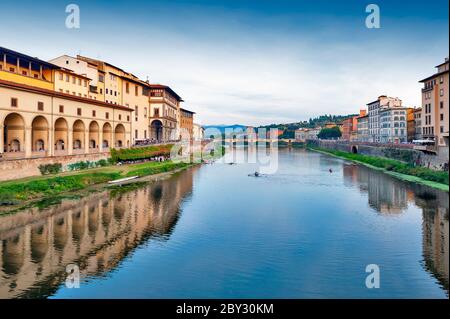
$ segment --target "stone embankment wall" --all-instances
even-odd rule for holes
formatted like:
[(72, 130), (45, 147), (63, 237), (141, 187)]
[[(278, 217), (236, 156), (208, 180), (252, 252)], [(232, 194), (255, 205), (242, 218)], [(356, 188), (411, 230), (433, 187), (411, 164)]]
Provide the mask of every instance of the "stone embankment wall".
[(393, 145), (395, 144), (384, 145), (372, 143), (351, 142), (323, 140), (310, 140), (307, 144), (327, 149), (335, 150), (371, 156), (382, 157), (396, 160), (437, 170), (441, 170), (448, 166), (449, 158), (448, 148), (440, 148), (437, 155), (428, 154), (414, 149), (411, 145)]
[(42, 175), (41, 174), (38, 167), (41, 165), (61, 163), (64, 171), (67, 167), (67, 165), (82, 161), (88, 161), (92, 162), (101, 160), (102, 159), (106, 159), (110, 157), (110, 152), (104, 152), (102, 153), (88, 154), (53, 157), (46, 157), (31, 159), (4, 160), (0, 160), (0, 181), (4, 181)]

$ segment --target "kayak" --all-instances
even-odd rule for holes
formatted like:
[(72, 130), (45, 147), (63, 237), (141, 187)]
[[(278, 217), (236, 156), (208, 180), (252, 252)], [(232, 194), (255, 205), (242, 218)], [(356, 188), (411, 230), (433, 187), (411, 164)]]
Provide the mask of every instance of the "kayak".
[(120, 184), (136, 179), (140, 177), (138, 176), (133, 176), (131, 177), (126, 178), (110, 181), (109, 180), (108, 184)]

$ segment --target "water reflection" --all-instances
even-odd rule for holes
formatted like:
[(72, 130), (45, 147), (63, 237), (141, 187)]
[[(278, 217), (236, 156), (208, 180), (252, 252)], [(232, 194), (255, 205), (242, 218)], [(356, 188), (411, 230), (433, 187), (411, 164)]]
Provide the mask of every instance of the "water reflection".
[(171, 178), (123, 192), (119, 191), (97, 193), (77, 201), (68, 201), (41, 211), (37, 208), (11, 215), (0, 217), (0, 298), (34, 297), (41, 298), (51, 295), (65, 279), (65, 266), (72, 263), (79, 264), (83, 279), (92, 276), (102, 276), (114, 268), (135, 248), (142, 242), (152, 238), (167, 241), (180, 214), (180, 202), (191, 195), (193, 178), (196, 168), (172, 176)]
[(401, 214), (408, 208), (408, 204), (413, 204), (422, 209), (422, 220), (423, 250), (424, 266), (439, 282), (448, 293), (449, 287), (449, 198), (447, 193), (430, 188), (426, 186), (415, 184), (408, 184), (387, 175), (368, 168), (350, 164), (345, 164), (343, 170), (344, 178), (347, 186), (354, 185), (359, 185), (360, 191), (368, 193), (368, 205), (381, 214), (387, 215), (392, 214)]

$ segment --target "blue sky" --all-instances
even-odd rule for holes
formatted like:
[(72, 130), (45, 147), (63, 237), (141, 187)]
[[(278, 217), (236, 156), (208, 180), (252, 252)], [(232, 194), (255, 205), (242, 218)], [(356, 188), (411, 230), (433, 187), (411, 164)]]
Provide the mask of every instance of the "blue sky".
[[(47, 60), (63, 54), (75, 55), (79, 53), (104, 60), (130, 71), (144, 79), (148, 76), (151, 82), (169, 85), (186, 100), (185, 107), (197, 112), (197, 121), (203, 124), (237, 123), (251, 125), (300, 121), (323, 113), (342, 114), (355, 113), (379, 95), (386, 94), (400, 97), (407, 106), (420, 105), (420, 84), (416, 82), (434, 72), (434, 67), (448, 57), (448, 1), (364, 1), (358, 0), (336, 1), (296, 1), (292, 0), (228, 1), (185, 0), (159, 1), (20, 1), (19, 10), (17, 1), (2, 1), (2, 12), (16, 12), (0, 18), (0, 28), (7, 31), (2, 37), (0, 45)], [(65, 6), (70, 3), (78, 4), (81, 11), (81, 29), (65, 29)], [(381, 11), (381, 29), (369, 29), (365, 28), (366, 6), (369, 2), (377, 4)]]

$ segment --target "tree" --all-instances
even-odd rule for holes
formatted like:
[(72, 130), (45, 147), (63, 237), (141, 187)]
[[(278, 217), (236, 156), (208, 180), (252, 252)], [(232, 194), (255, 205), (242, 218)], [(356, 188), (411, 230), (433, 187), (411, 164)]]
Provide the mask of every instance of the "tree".
[(337, 127), (328, 128), (324, 128), (319, 132), (318, 137), (320, 139), (336, 139), (340, 138), (342, 134), (339, 128), (336, 126)]

